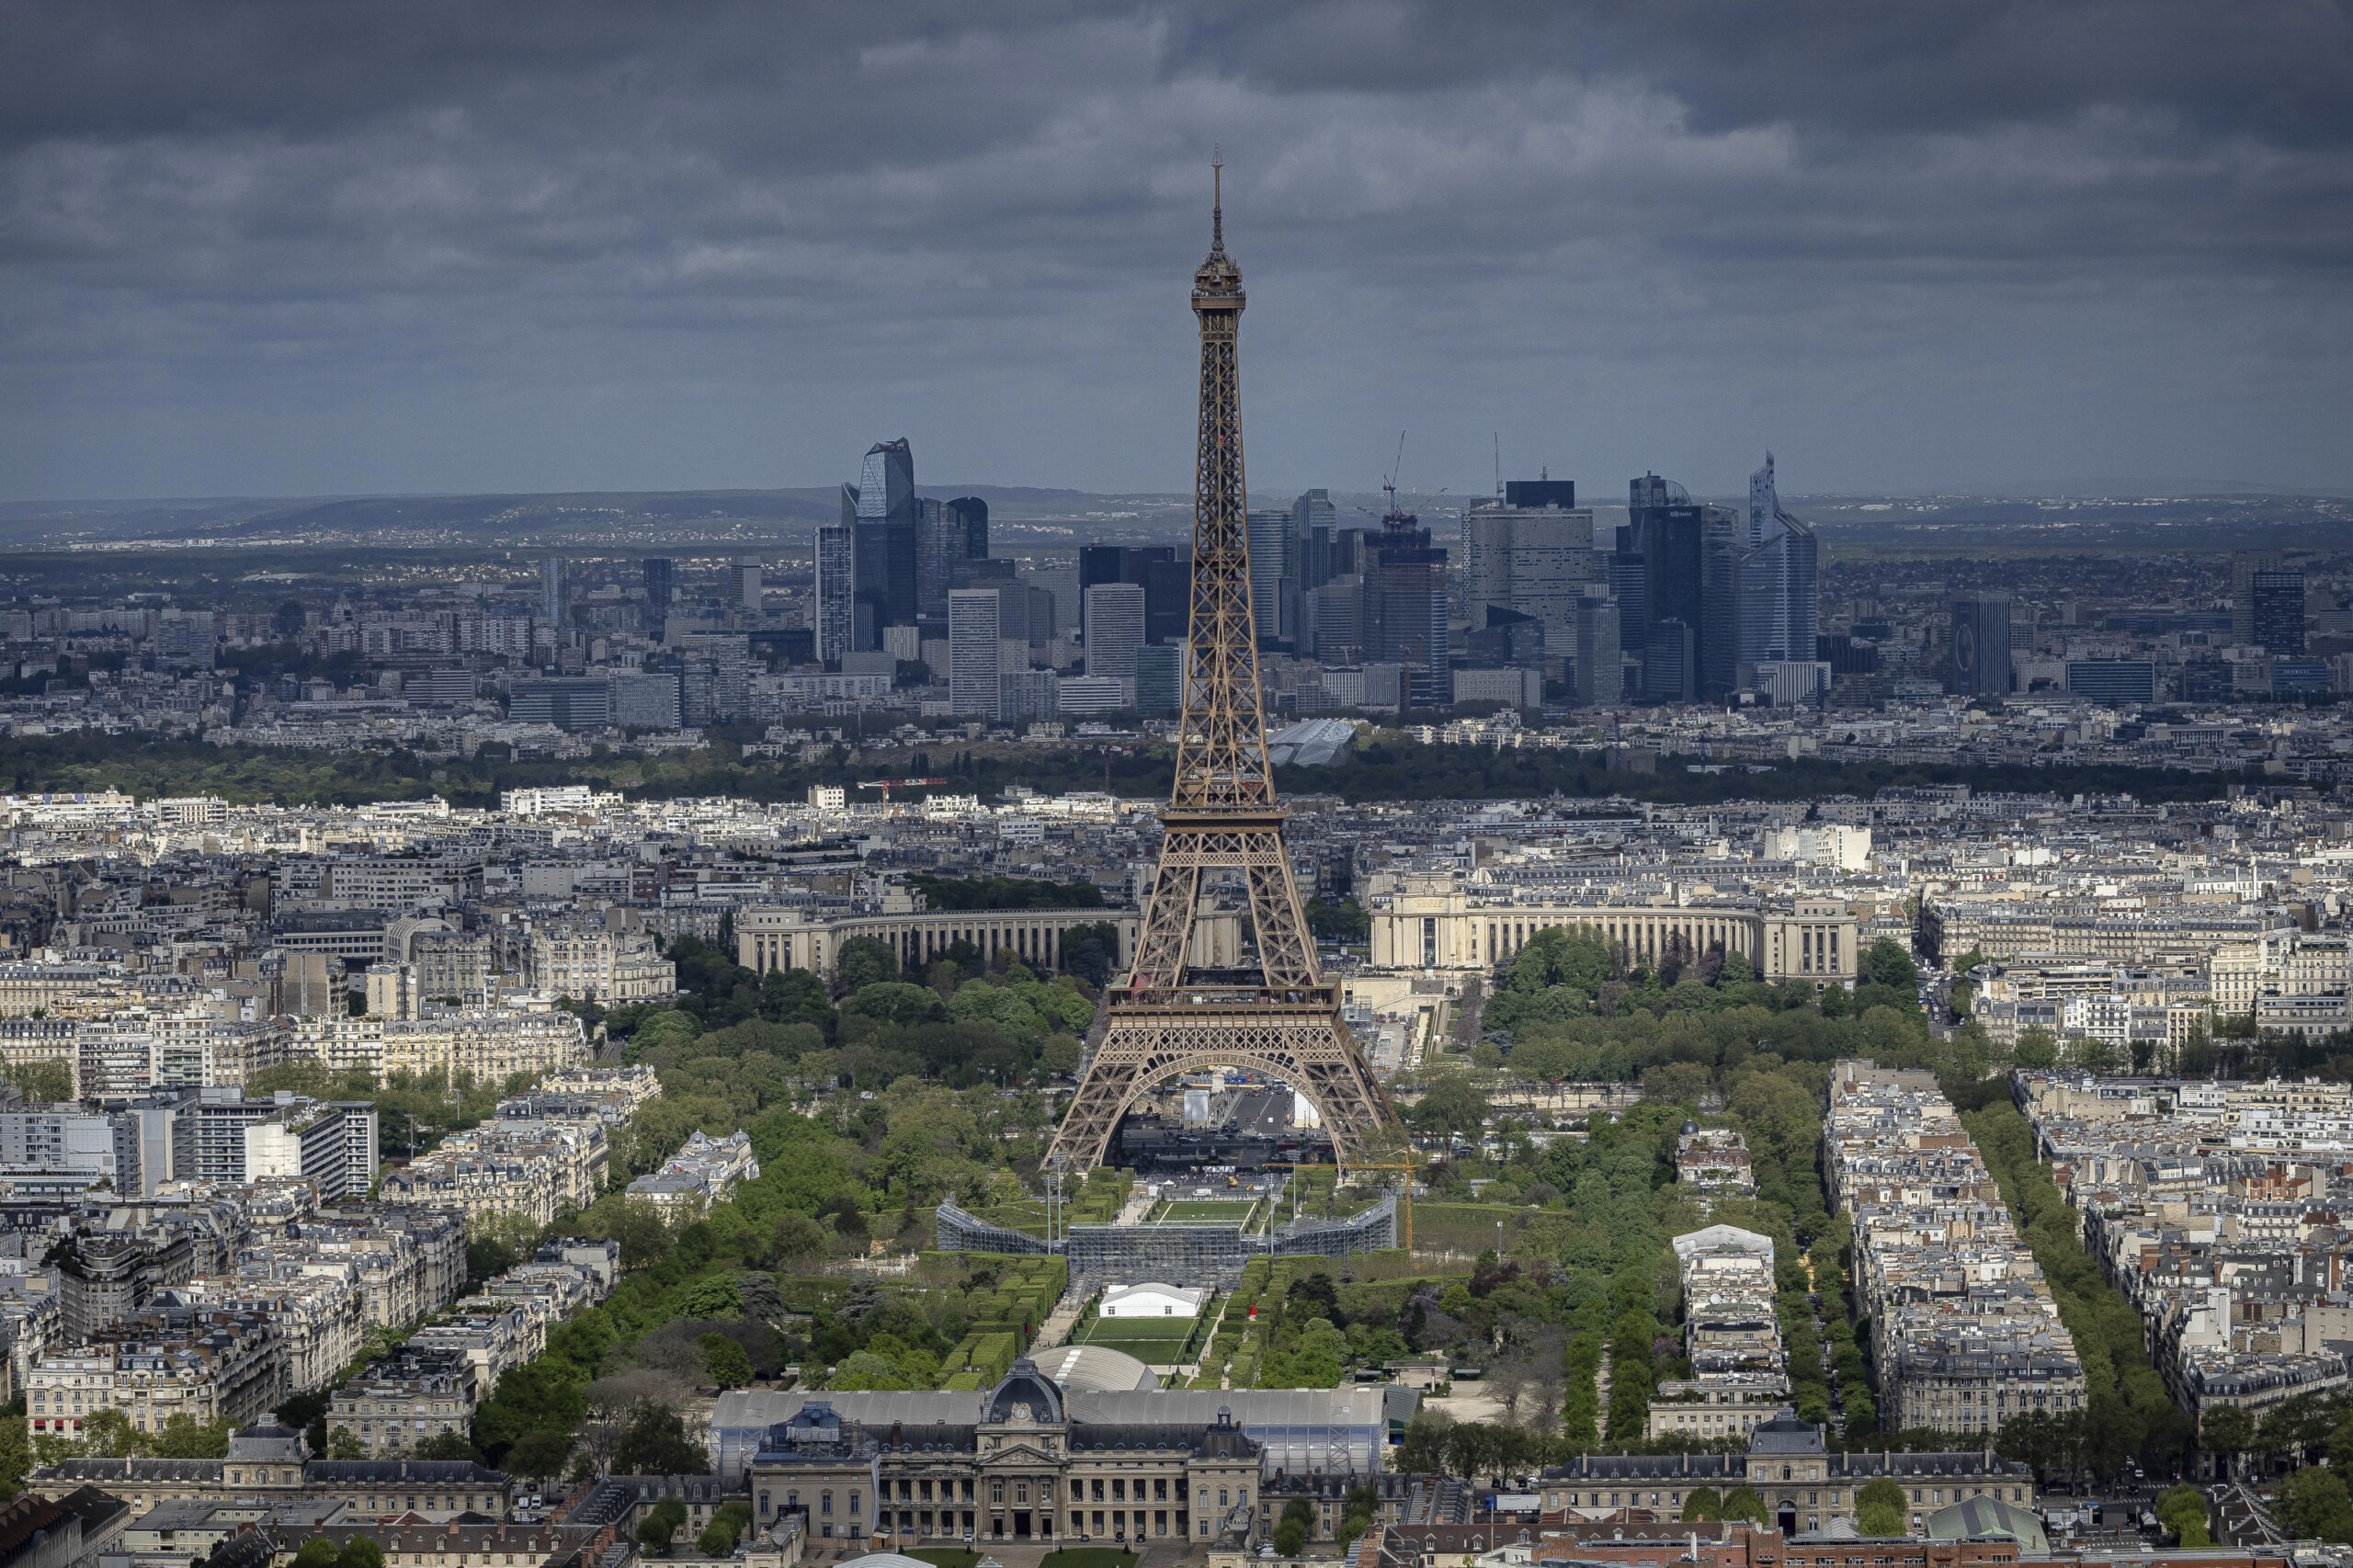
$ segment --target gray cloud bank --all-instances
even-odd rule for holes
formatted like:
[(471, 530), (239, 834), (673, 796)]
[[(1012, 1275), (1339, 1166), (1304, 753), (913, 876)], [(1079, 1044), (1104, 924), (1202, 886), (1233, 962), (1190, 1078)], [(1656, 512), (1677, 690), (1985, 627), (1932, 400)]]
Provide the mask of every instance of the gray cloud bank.
[(2088, 474), (2200, 474), (2352, 487), (2353, 6), (2326, 0), (1711, 4), (8, 4), (0, 15), (0, 496), (813, 484), (849, 475), (870, 439), (910, 435), (923, 472), (1000, 483), (1180, 489), (1189, 468), (1191, 324), (1182, 293), (1205, 242), (1208, 150), (1226, 151), (1229, 241), (1245, 270), (1245, 409), (1260, 485), (1370, 485), (1406, 428), (1408, 483), (1484, 487), (1497, 434), (1508, 472), (1547, 465), (1611, 494), (1645, 467), (1724, 490), (1771, 444), (1791, 490), (1897, 489)]

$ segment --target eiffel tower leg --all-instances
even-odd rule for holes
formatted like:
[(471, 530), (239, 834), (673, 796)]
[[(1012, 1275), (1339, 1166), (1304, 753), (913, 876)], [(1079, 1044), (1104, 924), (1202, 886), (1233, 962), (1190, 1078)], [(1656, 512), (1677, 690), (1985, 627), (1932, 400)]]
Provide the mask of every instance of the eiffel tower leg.
[(1200, 873), (1198, 863), (1164, 855), (1148, 899), (1131, 970), (1132, 984), (1163, 985), (1170, 983), (1182, 969), (1197, 912)]
[(1123, 1115), (1141, 1098), (1174, 1074), (1225, 1065), (1245, 1068), (1288, 1085), (1314, 1106), (1331, 1135), (1341, 1165), (1353, 1165), (1373, 1153), (1372, 1145), (1396, 1123), (1384, 1096), (1354, 1045), (1335, 1007), (1312, 1002), (1300, 1004), (1129, 1007), (1114, 1002), (1110, 1023), (1051, 1147), (1048, 1164), (1085, 1170), (1103, 1162)]
[(1313, 984), (1318, 978), (1312, 940), (1300, 903), (1288, 855), (1279, 833), (1253, 834), (1245, 848), (1245, 874), (1262, 968), (1270, 986)]

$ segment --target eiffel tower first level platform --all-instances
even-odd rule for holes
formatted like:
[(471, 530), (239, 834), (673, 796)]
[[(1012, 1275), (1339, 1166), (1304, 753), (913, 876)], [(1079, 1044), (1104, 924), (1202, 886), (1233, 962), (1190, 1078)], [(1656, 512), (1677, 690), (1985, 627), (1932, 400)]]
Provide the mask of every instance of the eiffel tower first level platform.
[[(1078, 1090), (1048, 1157), (1062, 1168), (1087, 1168), (1103, 1162), (1126, 1111), (1172, 1076), (1222, 1066), (1245, 1068), (1285, 1083), (1317, 1109), (1344, 1165), (1374, 1158), (1397, 1119), (1342, 1020), (1337, 989), (1323, 980), (1286, 846), (1267, 752), (1249, 571), (1236, 351), (1238, 318), (1245, 303), (1239, 269), (1222, 247), (1222, 202), (1213, 202), (1211, 252), (1195, 274), (1192, 301), (1202, 337), (1192, 581), (1173, 790), (1162, 819), (1166, 835), (1130, 973), (1109, 994), (1106, 1033), (1084, 1067)], [(1256, 971), (1235, 975), (1188, 964), (1203, 891), (1211, 881), (1242, 884), (1256, 949)]]
[(1074, 1169), (1102, 1164), (1124, 1113), (1136, 1099), (1176, 1074), (1218, 1065), (1245, 1068), (1282, 1082), (1318, 1108), (1343, 1166), (1372, 1155), (1382, 1133), (1395, 1125), (1384, 1096), (1356, 1050), (1338, 1012), (1336, 988), (1323, 985), (1280, 994), (1245, 982), (1230, 986), (1205, 980), (1142, 1002), (1116, 994), (1109, 1005), (1108, 1025), (1054, 1143), (1054, 1155)]

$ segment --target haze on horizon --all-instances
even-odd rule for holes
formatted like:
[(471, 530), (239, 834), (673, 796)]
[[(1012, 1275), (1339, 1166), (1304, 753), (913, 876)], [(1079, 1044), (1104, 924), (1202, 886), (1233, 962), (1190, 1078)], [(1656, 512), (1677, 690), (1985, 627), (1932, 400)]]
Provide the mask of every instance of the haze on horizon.
[(1498, 438), (1506, 475), (1570, 475), (1603, 502), (1650, 469), (1706, 493), (1733, 492), (1769, 446), (1790, 492), (1902, 491), (2132, 474), (2353, 490), (2353, 8), (2342, 0), (2017, 0), (1922, 11), (1846, 1), (1445, 5), (1430, 0), (1130, 6), (456, 4), (350, 8), (244, 0), (214, 6), (6, 6), (0, 20), (0, 498), (783, 487), (850, 480), (871, 440), (910, 436), (920, 477), (1118, 492), (1184, 490), (1192, 455), (1194, 328), (1184, 293), (1207, 241), (1210, 147), (1224, 148), (1228, 240), (1247, 285), (1243, 389), (1254, 491), (1376, 485), (1404, 428), (1409, 487), (1485, 491)]

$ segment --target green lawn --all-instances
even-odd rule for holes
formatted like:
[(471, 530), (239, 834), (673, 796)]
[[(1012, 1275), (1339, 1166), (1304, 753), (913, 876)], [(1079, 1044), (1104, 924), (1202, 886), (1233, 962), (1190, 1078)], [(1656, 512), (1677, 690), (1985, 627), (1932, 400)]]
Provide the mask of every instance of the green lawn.
[(1195, 1316), (1161, 1318), (1102, 1319), (1098, 1317), (1087, 1321), (1074, 1337), (1078, 1343), (1117, 1349), (1149, 1364), (1170, 1364), (1179, 1359), (1200, 1321)]
[(1134, 1552), (1107, 1547), (1063, 1548), (1045, 1553), (1040, 1560), (1040, 1568), (1131, 1568), (1137, 1559)]
[(976, 1568), (981, 1553), (973, 1550), (942, 1547), (924, 1547), (908, 1550), (904, 1554), (925, 1562), (934, 1564), (936, 1568)]
[(1164, 1201), (1152, 1214), (1150, 1222), (1165, 1224), (1242, 1225), (1249, 1219), (1256, 1205), (1255, 1199), (1199, 1200), (1187, 1199)]

